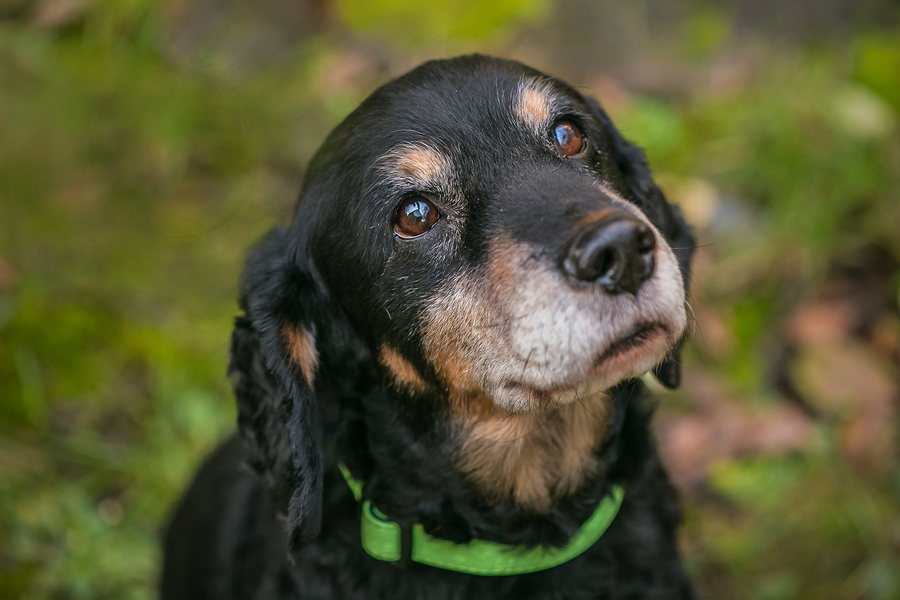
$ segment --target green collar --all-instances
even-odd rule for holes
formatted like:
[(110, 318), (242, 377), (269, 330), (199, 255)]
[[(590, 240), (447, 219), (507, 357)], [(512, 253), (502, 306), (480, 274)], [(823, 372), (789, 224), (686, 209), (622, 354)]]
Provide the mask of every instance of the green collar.
[[(421, 524), (416, 524), (409, 530), (390, 520), (367, 500), (363, 502), (361, 524), (361, 544), (369, 555), (378, 560), (395, 562), (404, 560), (404, 548), (407, 554), (406, 560), (463, 573), (491, 576), (523, 574), (548, 569), (564, 563), (580, 555), (600, 539), (617, 514), (624, 496), (624, 488), (614, 484), (611, 495), (604, 497), (591, 516), (565, 546), (560, 548), (528, 548), (506, 545), (476, 538), (464, 545), (435, 538), (426, 533)], [(339, 467), (356, 500), (362, 500), (362, 483), (354, 478), (342, 462)]]

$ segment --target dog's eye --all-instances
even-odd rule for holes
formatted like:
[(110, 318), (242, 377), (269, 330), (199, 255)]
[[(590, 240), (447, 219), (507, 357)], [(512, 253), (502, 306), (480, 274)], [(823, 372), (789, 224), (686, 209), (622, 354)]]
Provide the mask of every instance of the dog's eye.
[(401, 238), (413, 238), (422, 235), (431, 229), (437, 221), (439, 216), (437, 208), (425, 198), (420, 196), (415, 196), (403, 200), (400, 205), (394, 221), (394, 230)]
[(580, 152), (584, 146), (584, 138), (582, 133), (575, 124), (567, 120), (560, 120), (555, 123), (553, 127), (553, 138), (560, 153), (564, 156), (571, 156)]

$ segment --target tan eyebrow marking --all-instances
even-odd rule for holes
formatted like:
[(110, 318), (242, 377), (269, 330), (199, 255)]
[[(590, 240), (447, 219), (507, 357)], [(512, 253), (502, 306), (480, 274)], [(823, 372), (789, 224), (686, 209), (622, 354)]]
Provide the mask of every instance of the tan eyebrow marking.
[(520, 81), (515, 111), (517, 117), (537, 134), (542, 135), (549, 126), (553, 108), (553, 96), (549, 83), (538, 79), (529, 78)]
[(449, 159), (441, 152), (429, 145), (422, 143), (409, 143), (399, 145), (376, 159), (375, 165), (383, 174), (401, 184), (420, 186), (446, 187), (450, 181), (452, 165)]

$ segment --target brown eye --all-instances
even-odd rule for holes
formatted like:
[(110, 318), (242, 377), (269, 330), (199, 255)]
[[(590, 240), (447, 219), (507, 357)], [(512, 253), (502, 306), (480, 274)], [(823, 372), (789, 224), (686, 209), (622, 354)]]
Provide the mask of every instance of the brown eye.
[(431, 229), (437, 221), (439, 216), (437, 208), (428, 200), (420, 196), (416, 196), (404, 200), (401, 204), (394, 221), (394, 230), (401, 238), (413, 238), (422, 235)]
[(563, 156), (571, 156), (580, 152), (584, 146), (584, 139), (583, 135), (576, 125), (569, 121), (565, 120), (561, 120), (554, 124), (553, 129), (553, 137), (558, 149)]

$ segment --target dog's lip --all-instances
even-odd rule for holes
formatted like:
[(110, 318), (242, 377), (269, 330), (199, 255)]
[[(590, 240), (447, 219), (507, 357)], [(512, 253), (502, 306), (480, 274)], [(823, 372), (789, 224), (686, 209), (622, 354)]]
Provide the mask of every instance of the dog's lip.
[(592, 372), (602, 368), (604, 364), (630, 351), (638, 348), (655, 339), (661, 335), (667, 335), (668, 329), (662, 322), (647, 322), (640, 323), (631, 328), (628, 332), (609, 345), (596, 359), (592, 368)]
[[(504, 387), (524, 389), (528, 390), (533, 398), (538, 404), (552, 406), (557, 398), (573, 391), (593, 379), (602, 378), (610, 363), (618, 361), (627, 361), (632, 358), (628, 355), (639, 353), (644, 348), (669, 339), (669, 328), (663, 322), (643, 322), (635, 325), (625, 333), (605, 348), (597, 357), (590, 368), (584, 376), (573, 382), (546, 388), (541, 388), (521, 382), (507, 382)], [(615, 370), (614, 364), (611, 370)]]

